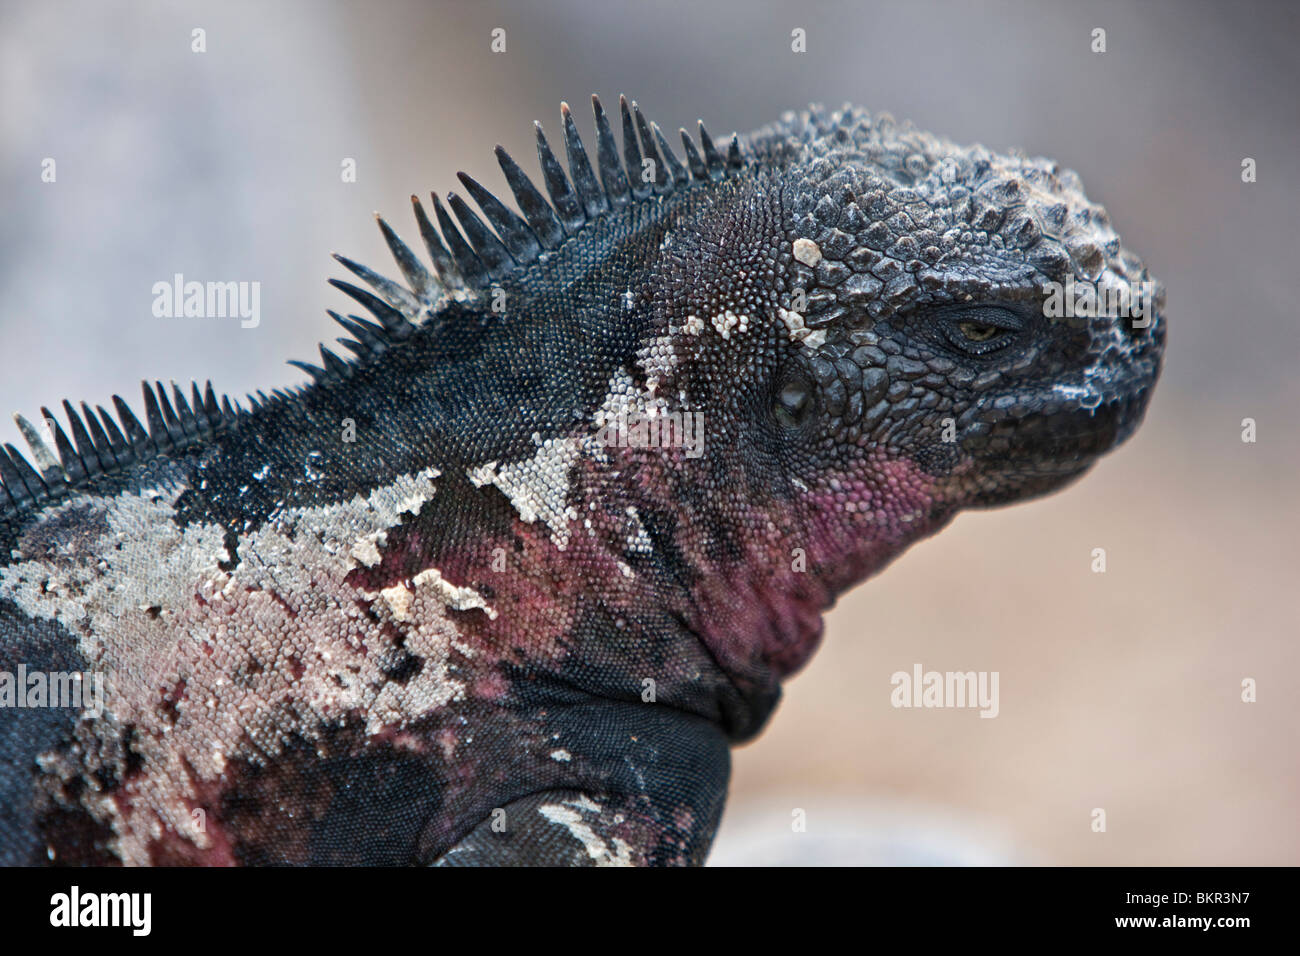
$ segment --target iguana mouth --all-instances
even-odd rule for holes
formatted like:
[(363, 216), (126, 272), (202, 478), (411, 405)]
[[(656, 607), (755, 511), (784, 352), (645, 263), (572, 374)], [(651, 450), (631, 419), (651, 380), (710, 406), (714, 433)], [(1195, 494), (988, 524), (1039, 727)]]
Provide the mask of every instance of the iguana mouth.
[(1097, 459), (1129, 438), (1141, 422), (1149, 400), (1153, 378), (1090, 408), (1076, 402), (1060, 409), (1059, 393), (1044, 391), (1040, 408), (1054, 411), (1029, 411), (1021, 416), (1005, 415), (991, 423), (979, 423), (962, 442), (962, 449), (978, 460), (978, 487), (972, 491), (971, 505), (977, 507), (993, 506), (1057, 490), (1087, 471)]
[[(1098, 330), (1095, 348), (1104, 358), (1073, 376), (1043, 384), (1038, 383), (986, 396), (968, 414), (961, 441), (962, 449), (1003, 478), (1021, 476), (1030, 482), (1045, 478), (1077, 476), (1099, 457), (1126, 441), (1141, 423), (1161, 370), (1164, 342), (1163, 316), (1155, 315), (1148, 327), (1135, 331), (1123, 320), (1112, 320), (1111, 328)], [(1060, 487), (1058, 480), (1048, 487)]]

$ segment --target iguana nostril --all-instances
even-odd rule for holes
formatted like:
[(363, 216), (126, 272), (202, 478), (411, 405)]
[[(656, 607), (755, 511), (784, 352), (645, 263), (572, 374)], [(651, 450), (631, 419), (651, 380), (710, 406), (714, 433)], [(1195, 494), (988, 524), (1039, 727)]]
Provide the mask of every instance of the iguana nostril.
[(1135, 342), (1149, 338), (1149, 333), (1157, 318), (1153, 310), (1149, 310), (1146, 316), (1138, 315), (1128, 316), (1122, 315), (1116, 318), (1116, 323), (1121, 333), (1129, 340)]

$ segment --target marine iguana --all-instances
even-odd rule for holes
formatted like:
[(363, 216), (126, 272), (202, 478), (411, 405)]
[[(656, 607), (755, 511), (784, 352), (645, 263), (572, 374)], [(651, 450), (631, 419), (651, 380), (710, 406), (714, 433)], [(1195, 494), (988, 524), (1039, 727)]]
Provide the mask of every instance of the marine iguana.
[[(1049, 160), (962, 146), (857, 108), (803, 111), (718, 148), (701, 125), (697, 142), (682, 130), (683, 162), (635, 104), (621, 99), (621, 145), (596, 97), (594, 158), (562, 105), (563, 166), (537, 125), (542, 191), (499, 146), (496, 153), (519, 212), (461, 173), (478, 214), (456, 193), (412, 206), (428, 264), (379, 219), (404, 285), (338, 256), (371, 290), (332, 280), (373, 317), (336, 315), (350, 360), (322, 346), (309, 384), (232, 404), (212, 390), (143, 385), (145, 424), (115, 395), (115, 412), (63, 403), (67, 430), (43, 408), (54, 450), (21, 418), (32, 461), (7, 444), (0, 462), (0, 736), (0, 860), (12, 864), (690, 864), (704, 861), (724, 803), (731, 744), (756, 735), (778, 701), (780, 681), (809, 659), (835, 597), (964, 509), (1018, 501), (1061, 488), (1136, 429), (1160, 373), (1164, 295), (1071, 173)], [(1047, 305), (1064, 285), (1085, 287), (1111, 305), (1141, 287), (1155, 290), (1140, 320), (1103, 308), (1063, 317)], [(81, 688), (80, 706), (53, 706)]]

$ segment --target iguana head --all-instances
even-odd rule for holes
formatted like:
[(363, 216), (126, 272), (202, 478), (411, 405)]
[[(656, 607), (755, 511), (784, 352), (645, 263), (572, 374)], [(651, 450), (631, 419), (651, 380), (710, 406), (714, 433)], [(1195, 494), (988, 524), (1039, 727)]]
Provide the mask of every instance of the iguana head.
[[(768, 658), (781, 670), (801, 663), (818, 629), (811, 613), (963, 508), (1003, 504), (1058, 489), (1131, 434), (1141, 420), (1159, 371), (1164, 336), (1162, 291), (1136, 257), (1122, 248), (1104, 210), (1087, 199), (1075, 174), (1048, 160), (959, 146), (884, 118), (847, 108), (828, 117), (795, 114), (741, 142), (753, 168), (671, 232), (655, 282), (663, 339), (648, 337), (641, 364), (659, 394), (704, 412), (709, 440), (698, 480), (708, 482), (715, 518), (692, 529), (706, 554), (724, 525), (741, 545), (748, 574), (728, 573), (726, 558), (701, 558), (712, 575), (699, 588), (716, 590), (714, 620), (740, 619), (747, 600), (786, 628), (766, 634)], [(750, 635), (767, 632), (764, 621), (747, 620)]]

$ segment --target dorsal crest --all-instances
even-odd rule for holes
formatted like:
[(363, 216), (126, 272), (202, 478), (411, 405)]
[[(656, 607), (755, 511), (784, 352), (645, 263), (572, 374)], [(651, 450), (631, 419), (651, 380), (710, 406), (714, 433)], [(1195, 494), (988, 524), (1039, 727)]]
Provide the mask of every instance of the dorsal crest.
[[(336, 341), (354, 356), (348, 360), (321, 344), (319, 364), (290, 360), (317, 383), (339, 381), (412, 335), (416, 328), (453, 302), (473, 307), (496, 282), (558, 248), (592, 221), (640, 201), (673, 193), (694, 183), (716, 181), (744, 165), (740, 138), (733, 134), (724, 157), (700, 122), (698, 148), (685, 128), (680, 131), (686, 163), (674, 154), (658, 125), (647, 120), (635, 101), (620, 96), (622, 149), (601, 102), (592, 95), (597, 147), (593, 158), (583, 144), (567, 103), (560, 104), (567, 174), (538, 122), (534, 125), (543, 192), (500, 145), (494, 151), (519, 213), (465, 173), (457, 176), (482, 216), (457, 193), (432, 194), (432, 220), (417, 196), (411, 196), (415, 220), (431, 269), (380, 215), (375, 217), (403, 280), (397, 281), (337, 253), (334, 258), (370, 288), (331, 278), (330, 283), (364, 307), (375, 320), (327, 311), (351, 336)], [(249, 409), (194, 383), (189, 400), (179, 386), (143, 383), (146, 428), (123, 399), (113, 395), (116, 417), (101, 406), (62, 404), (72, 439), (47, 407), (41, 410), (53, 448), (34, 424), (16, 414), (19, 429), (30, 448), (31, 462), (10, 443), (0, 448), (0, 517), (55, 502), (89, 482), (161, 454), (178, 453), (239, 425), (240, 418), (267, 403), (291, 399), (299, 389), (248, 396)]]

